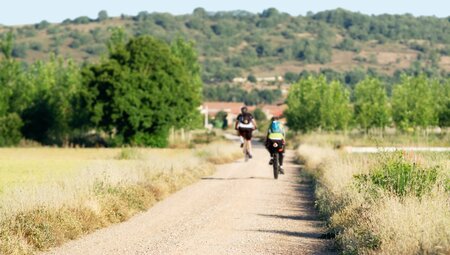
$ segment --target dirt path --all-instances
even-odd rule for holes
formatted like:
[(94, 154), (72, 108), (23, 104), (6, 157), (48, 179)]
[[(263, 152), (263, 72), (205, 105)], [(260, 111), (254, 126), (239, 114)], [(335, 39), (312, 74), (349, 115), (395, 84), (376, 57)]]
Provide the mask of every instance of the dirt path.
[(92, 254), (332, 254), (329, 242), (318, 237), (324, 232), (313, 208), (312, 190), (309, 184), (300, 182), (298, 177), (299, 169), (291, 162), (293, 152), (288, 152), (285, 167), (286, 175), (275, 181), (268, 163), (268, 156), (263, 148), (255, 148), (254, 159), (246, 163), (241, 160), (232, 164), (220, 166), (216, 174), (182, 190), (156, 205), (148, 211), (138, 215), (126, 222), (96, 232), (81, 239), (69, 243), (48, 253), (53, 254), (87, 255)]

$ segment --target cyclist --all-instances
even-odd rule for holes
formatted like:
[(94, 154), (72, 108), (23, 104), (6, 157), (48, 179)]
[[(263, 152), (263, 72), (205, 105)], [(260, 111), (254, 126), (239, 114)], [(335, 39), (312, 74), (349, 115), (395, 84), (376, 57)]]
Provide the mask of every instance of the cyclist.
[[(269, 152), (270, 153), (269, 147), (272, 141), (277, 140), (282, 141), (283, 147), (283, 151), (280, 155), (280, 171), (283, 175), (284, 173), (283, 164), (284, 154), (285, 134), (285, 132), (282, 123), (280, 122), (278, 117), (273, 117), (269, 126), (266, 138), (266, 140), (265, 144), (266, 148)], [(269, 164), (272, 165), (273, 163), (272, 155), (270, 155), (271, 157)]]
[(252, 159), (252, 147), (251, 145), (252, 133), (257, 127), (256, 123), (251, 113), (248, 112), (248, 108), (244, 105), (241, 109), (241, 114), (239, 114), (236, 120), (235, 127), (235, 129), (239, 131), (239, 134), (241, 142), (241, 148), (244, 147), (244, 140), (246, 140), (248, 145), (247, 149), (248, 157)]

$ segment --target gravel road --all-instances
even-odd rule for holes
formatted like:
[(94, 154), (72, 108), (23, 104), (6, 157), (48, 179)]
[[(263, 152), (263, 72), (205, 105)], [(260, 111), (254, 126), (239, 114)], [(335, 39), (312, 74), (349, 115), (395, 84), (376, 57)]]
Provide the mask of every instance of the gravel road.
[(68, 243), (45, 254), (68, 254), (72, 255), (105, 254), (250, 254), (334, 254), (329, 241), (320, 239), (323, 230), (323, 222), (319, 221), (313, 206), (314, 203), (310, 184), (299, 179), (299, 168), (292, 163), (293, 151), (288, 152), (285, 167), (286, 175), (274, 180), (268, 161), (267, 152), (258, 145), (254, 152), (254, 158), (248, 162), (241, 160), (234, 163), (220, 166), (215, 175), (203, 179), (199, 182), (176, 193), (153, 207), (149, 210), (134, 217), (128, 221), (96, 232), (80, 239)]

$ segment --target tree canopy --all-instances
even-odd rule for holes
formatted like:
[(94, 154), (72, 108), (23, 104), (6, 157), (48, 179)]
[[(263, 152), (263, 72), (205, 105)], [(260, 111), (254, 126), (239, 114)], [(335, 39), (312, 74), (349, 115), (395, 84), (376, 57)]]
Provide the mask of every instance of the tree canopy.
[(85, 101), (91, 113), (91, 120), (99, 128), (111, 134), (115, 132), (116, 142), (120, 144), (127, 143), (163, 147), (167, 145), (168, 130), (172, 127), (182, 127), (192, 124), (196, 110), (201, 101), (201, 88), (202, 84), (199, 77), (198, 65), (191, 62), (195, 57), (192, 46), (181, 41), (176, 41), (172, 48), (164, 42), (148, 36), (140, 36), (129, 40), (125, 45), (118, 44), (107, 60), (97, 65), (93, 65), (83, 71), (87, 86)]

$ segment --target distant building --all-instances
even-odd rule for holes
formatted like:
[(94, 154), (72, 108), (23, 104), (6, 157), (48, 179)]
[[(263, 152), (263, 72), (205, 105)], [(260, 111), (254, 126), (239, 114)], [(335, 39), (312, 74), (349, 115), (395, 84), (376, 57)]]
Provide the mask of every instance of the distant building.
[(281, 104), (283, 105), (261, 105), (260, 107), (267, 117), (269, 119), (275, 116), (276, 117), (282, 117), (284, 112), (287, 108), (287, 105), (285, 104)]
[[(205, 116), (205, 127), (212, 128), (208, 126), (208, 120), (215, 117), (218, 112), (223, 111), (228, 114), (227, 119), (229, 126), (233, 125), (237, 117), (240, 113), (241, 109), (244, 105), (244, 103), (234, 102), (204, 102), (200, 109), (201, 113)], [(260, 108), (266, 115), (268, 119), (272, 118), (273, 116), (282, 117), (283, 113), (287, 108), (287, 105), (283, 104), (284, 105), (266, 105), (252, 106), (248, 106), (249, 111), (252, 112), (257, 108)]]
[(272, 77), (258, 77), (256, 78), (257, 82), (281, 82), (283, 81), (283, 77), (281, 76), (276, 76)]
[[(285, 79), (281, 76), (273, 76), (271, 77), (256, 77), (256, 81), (260, 83), (277, 82), (283, 82), (284, 80)], [(234, 83), (244, 83), (248, 82), (248, 79), (243, 77), (236, 77), (231, 81)]]
[[(223, 111), (227, 113), (228, 114), (227, 119), (229, 125), (233, 125), (232, 124), (240, 113), (241, 112), (241, 108), (245, 105), (244, 103), (234, 102), (204, 102), (200, 109), (201, 113), (205, 116), (205, 127), (208, 127), (208, 119), (213, 118), (215, 117), (218, 112)], [(252, 111), (256, 108), (253, 106), (249, 106), (249, 111)]]
[(232, 82), (235, 83), (244, 83), (248, 80), (246, 78), (240, 77), (237, 77), (233, 78)]

